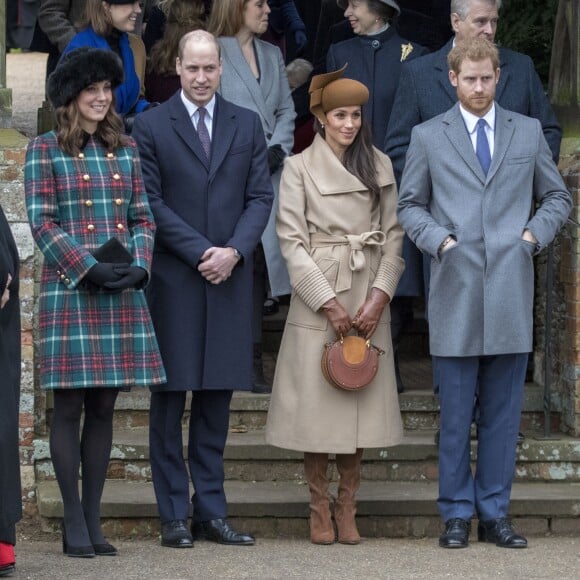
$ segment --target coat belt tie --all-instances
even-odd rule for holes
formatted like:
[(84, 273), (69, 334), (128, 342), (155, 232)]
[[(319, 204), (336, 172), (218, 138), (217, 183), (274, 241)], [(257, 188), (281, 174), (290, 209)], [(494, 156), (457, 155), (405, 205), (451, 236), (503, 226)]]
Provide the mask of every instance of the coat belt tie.
[(363, 250), (365, 246), (381, 246), (385, 244), (386, 240), (386, 236), (384, 232), (377, 230), (355, 235), (335, 236), (315, 233), (310, 235), (310, 243), (312, 248), (327, 246), (344, 246), (341, 252), (335, 291), (338, 293), (350, 289), (352, 284), (352, 272), (362, 271), (366, 264), (366, 258)]

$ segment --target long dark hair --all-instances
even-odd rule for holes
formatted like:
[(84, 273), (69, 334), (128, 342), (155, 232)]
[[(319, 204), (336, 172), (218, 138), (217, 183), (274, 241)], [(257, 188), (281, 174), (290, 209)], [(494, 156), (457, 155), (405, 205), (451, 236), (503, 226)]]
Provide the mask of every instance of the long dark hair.
[[(363, 116), (361, 116), (361, 127), (353, 142), (346, 150), (342, 159), (342, 163), (347, 170), (361, 181), (371, 193), (378, 195), (380, 190), (377, 180), (375, 157), (373, 148), (372, 135), (370, 128)], [(325, 139), (325, 130), (319, 120), (315, 118), (315, 131)]]
[[(60, 148), (71, 156), (77, 156), (81, 151), (85, 142), (85, 133), (80, 122), (80, 114), (75, 98), (67, 105), (55, 109), (57, 142)], [(127, 145), (129, 141), (123, 130), (123, 122), (115, 110), (115, 99), (113, 93), (113, 99), (105, 118), (98, 123), (95, 134), (105, 146), (108, 152), (112, 152), (121, 147)]]

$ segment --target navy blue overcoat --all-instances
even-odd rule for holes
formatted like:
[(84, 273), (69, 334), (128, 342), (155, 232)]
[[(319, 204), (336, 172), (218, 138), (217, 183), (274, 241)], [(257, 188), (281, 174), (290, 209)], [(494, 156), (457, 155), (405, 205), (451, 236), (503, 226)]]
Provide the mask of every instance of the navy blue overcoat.
[[(153, 390), (251, 389), (252, 336), (251, 332), (253, 253), (267, 222), (273, 199), (273, 194), (267, 161), (266, 144), (260, 120), (255, 113), (232, 104), (217, 95), (213, 122), (211, 161), (207, 161), (200, 141), (178, 92), (165, 103), (138, 116), (132, 134), (137, 142), (141, 156), (144, 179), (157, 229), (151, 280), (148, 290), (150, 308), (168, 379), (167, 385), (155, 386)], [(230, 278), (217, 286), (207, 282), (196, 269), (204, 252), (212, 246), (236, 248), (242, 255)]]

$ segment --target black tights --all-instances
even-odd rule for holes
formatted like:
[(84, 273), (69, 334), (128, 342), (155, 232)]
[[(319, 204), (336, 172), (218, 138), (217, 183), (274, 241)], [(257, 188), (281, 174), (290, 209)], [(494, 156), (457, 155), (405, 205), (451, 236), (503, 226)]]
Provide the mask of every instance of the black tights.
[[(112, 425), (114, 406), (119, 390), (111, 388), (90, 388), (86, 389), (54, 390), (54, 412), (50, 435), (50, 446), (52, 459), (56, 476), (63, 500), (64, 514), (64, 525), (69, 545), (77, 547), (105, 543), (100, 524), (100, 505), (112, 444)], [(82, 502), (79, 494), (78, 483), (79, 467), (82, 463)], [(82, 434), (79, 441), (80, 422), (83, 409), (85, 414)]]

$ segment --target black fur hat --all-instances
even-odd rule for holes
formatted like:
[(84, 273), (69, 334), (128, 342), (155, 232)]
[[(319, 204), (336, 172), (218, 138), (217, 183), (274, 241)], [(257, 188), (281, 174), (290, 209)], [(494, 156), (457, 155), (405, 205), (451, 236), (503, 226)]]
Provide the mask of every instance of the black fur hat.
[(48, 78), (47, 87), (47, 95), (54, 109), (65, 106), (75, 99), (82, 90), (94, 83), (109, 80), (114, 88), (121, 84), (124, 77), (123, 66), (120, 59), (113, 51), (95, 48), (82, 47), (73, 50), (62, 56), (56, 68)]

